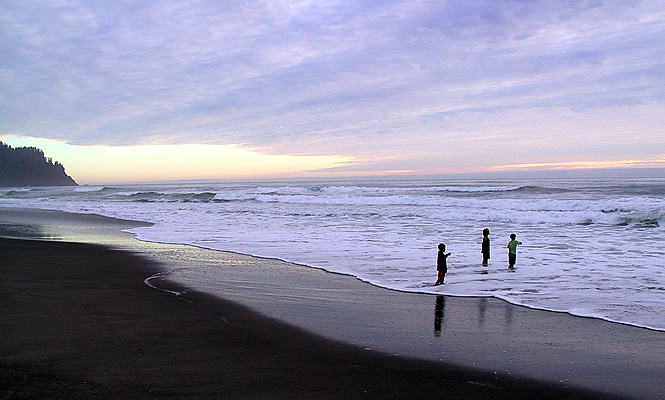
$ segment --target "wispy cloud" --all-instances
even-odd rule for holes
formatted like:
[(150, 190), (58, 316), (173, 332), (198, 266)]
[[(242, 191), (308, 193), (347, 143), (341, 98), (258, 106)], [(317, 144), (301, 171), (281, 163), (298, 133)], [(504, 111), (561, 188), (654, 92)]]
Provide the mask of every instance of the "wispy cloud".
[(559, 169), (563, 170), (576, 169), (600, 169), (623, 168), (665, 168), (665, 155), (659, 159), (647, 160), (621, 160), (599, 161), (578, 161), (550, 163), (541, 163), (519, 164), (494, 166), (489, 170), (496, 171), (513, 171), (536, 170), (554, 170)]

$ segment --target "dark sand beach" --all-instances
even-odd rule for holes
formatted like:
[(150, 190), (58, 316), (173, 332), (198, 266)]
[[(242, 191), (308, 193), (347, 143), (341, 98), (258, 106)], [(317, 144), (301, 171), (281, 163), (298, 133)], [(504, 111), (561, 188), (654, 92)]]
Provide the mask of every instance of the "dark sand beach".
[[(495, 301), (404, 294), (374, 287), (349, 277), (308, 269), (307, 284), (318, 287), (319, 299), (303, 304), (306, 297), (285, 284), (271, 290), (286, 292), (299, 301), (260, 301), (261, 296), (286, 298), (265, 291), (259, 295), (230, 281), (228, 299), (201, 293), (158, 278), (151, 282), (164, 291), (147, 286), (143, 280), (166, 268), (172, 254), (188, 254), (195, 263), (198, 250), (181, 246), (154, 246), (141, 244), (118, 230), (139, 224), (90, 216), (0, 209), (0, 236), (13, 237), (0, 239), (0, 394), (7, 399), (48, 398), (86, 399), (99, 398), (226, 398), (435, 399), (519, 399), (662, 398), (663, 333), (562, 314), (530, 310)], [(394, 314), (409, 312), (399, 308), (427, 300), (427, 343), (445, 339), (451, 344), (437, 359), (396, 356), (404, 348), (418, 348), (418, 341), (390, 339), (405, 334), (397, 321), (382, 329), (387, 317), (368, 300), (354, 300), (351, 291), (359, 298), (380, 298), (378, 304)], [(508, 354), (517, 346), (528, 360), (509, 373), (499, 369), (466, 366), (463, 355), (475, 349), (500, 363), (520, 364), (516, 354)], [(366, 347), (346, 343), (331, 326), (356, 338), (380, 330), (375, 339), (386, 347), (386, 352), (365, 350), (374, 347), (370, 338)], [(556, 364), (581, 378), (571, 383), (555, 379), (543, 379)], [(344, 319), (331, 311), (323, 324), (319, 308), (332, 298), (344, 306)], [(318, 335), (306, 331), (298, 318), (310, 319), (319, 314)], [(303, 281), (290, 269), (279, 268), (262, 277), (293, 274), (292, 279)], [(249, 258), (242, 261), (248, 267), (270, 261)], [(479, 325), (480, 304), (487, 315)], [(235, 283), (242, 276), (236, 262)], [(234, 256), (214, 251), (232, 261)], [(397, 316), (407, 326), (410, 318)], [(493, 357), (492, 348), (501, 356)]]

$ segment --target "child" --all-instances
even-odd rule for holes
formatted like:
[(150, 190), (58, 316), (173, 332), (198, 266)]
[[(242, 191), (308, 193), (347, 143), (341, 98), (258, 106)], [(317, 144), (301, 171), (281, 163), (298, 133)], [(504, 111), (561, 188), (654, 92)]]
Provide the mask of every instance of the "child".
[(507, 247), (509, 250), (509, 269), (514, 269), (514, 265), (516, 261), (516, 250), (518, 245), (522, 245), (522, 242), (516, 240), (516, 236), (515, 234), (511, 234), (510, 236), (511, 240), (508, 244)]
[(434, 286), (439, 285), (444, 283), (445, 274), (447, 273), (447, 262), (446, 260), (450, 253), (445, 254), (445, 244), (442, 243), (438, 245), (437, 269), (438, 273), (438, 278)]
[(487, 266), (488, 265), (488, 261), (490, 258), (490, 241), (489, 236), (490, 232), (488, 228), (483, 229), (483, 237), (481, 251), (483, 258), (482, 264), (483, 266)]

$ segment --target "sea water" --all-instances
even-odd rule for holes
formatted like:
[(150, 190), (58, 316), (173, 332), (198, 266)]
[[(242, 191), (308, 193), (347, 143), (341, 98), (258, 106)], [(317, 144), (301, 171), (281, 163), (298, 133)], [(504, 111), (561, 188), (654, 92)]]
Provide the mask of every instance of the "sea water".
[[(140, 240), (184, 244), (279, 259), (351, 275), (372, 284), (396, 290), (460, 296), (493, 296), (519, 305), (665, 330), (665, 179), (547, 180), (411, 180), (308, 181), (158, 184), (53, 188), (8, 189), (0, 190), (0, 206), (37, 208), (94, 214), (149, 222), (155, 225), (131, 230)], [(435, 287), (437, 244), (446, 244), (449, 270), (444, 285)], [(520, 242), (515, 270), (508, 270), (506, 246), (513, 232)], [(488, 266), (481, 266), (482, 228), (490, 228), (491, 258)]]

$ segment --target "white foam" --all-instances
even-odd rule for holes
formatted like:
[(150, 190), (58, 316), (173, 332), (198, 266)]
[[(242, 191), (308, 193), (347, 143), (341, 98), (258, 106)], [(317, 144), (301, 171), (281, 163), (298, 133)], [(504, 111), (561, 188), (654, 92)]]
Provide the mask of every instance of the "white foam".
[(104, 190), (104, 186), (78, 186), (80, 187), (76, 187), (72, 190), (75, 192), (83, 193), (88, 192), (98, 192)]

